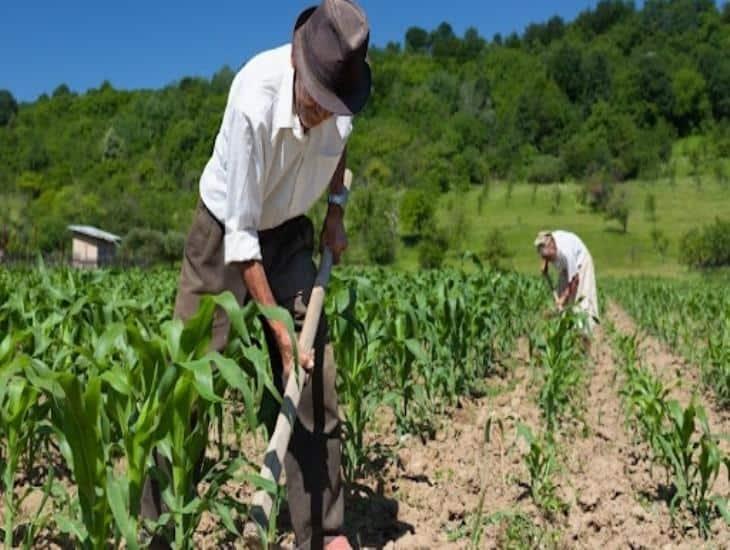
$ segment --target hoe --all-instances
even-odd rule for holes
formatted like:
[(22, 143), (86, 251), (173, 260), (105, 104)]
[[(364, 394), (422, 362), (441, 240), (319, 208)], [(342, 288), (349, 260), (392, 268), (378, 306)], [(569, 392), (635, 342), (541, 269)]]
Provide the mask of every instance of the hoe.
[[(297, 416), (297, 410), (301, 395), (302, 388), (306, 382), (308, 376), (304, 369), (296, 368), (291, 371), (287, 381), (282, 404), (274, 430), (265, 453), (262, 467), (259, 474), (261, 478), (277, 484), (283, 468), (284, 460)], [(333, 256), (330, 249), (324, 248), (322, 254), (318, 273), (312, 290), (303, 325), (298, 341), (298, 350), (308, 352), (312, 349), (323, 306), (326, 286), (329, 280), (333, 264)], [(260, 533), (267, 531), (274, 498), (265, 490), (261, 489), (255, 493), (249, 514), (251, 520), (246, 525), (244, 531), (244, 540), (247, 546), (252, 548), (261, 546)], [(352, 176), (351, 171), (346, 169), (344, 183), (348, 190), (351, 186)]]

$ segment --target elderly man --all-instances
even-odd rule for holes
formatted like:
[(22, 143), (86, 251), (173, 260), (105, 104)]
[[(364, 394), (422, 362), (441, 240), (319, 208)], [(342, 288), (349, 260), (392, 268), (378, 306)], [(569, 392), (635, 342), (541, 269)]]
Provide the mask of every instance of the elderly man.
[[(364, 11), (350, 0), (326, 0), (302, 13), (295, 24), (292, 44), (259, 54), (246, 64), (234, 79), (213, 152), (200, 180), (200, 199), (186, 243), (175, 308), (176, 317), (186, 319), (195, 313), (201, 296), (231, 290), (242, 304), (245, 299), (288, 308), (300, 330), (316, 273), (313, 261), (314, 227), (305, 214), (329, 186), (328, 210), (320, 238), (337, 260), (347, 244), (342, 213), (348, 195), (343, 180), (352, 117), (364, 107), (371, 90), (371, 72), (366, 59), (370, 29)], [(299, 357), (301, 365), (313, 372), (302, 394), (297, 420), (285, 465), (289, 505), (298, 548), (350, 548), (342, 533), (344, 509), (340, 475), (341, 450), (334, 361), (328, 346), (326, 351), (327, 329), (324, 320), (318, 330), (313, 355)], [(283, 323), (272, 321), (265, 327), (270, 351), (274, 375), (281, 392), (284, 380), (293, 365), (293, 344)], [(142, 506), (144, 516), (157, 518), (162, 511), (157, 489), (152, 481), (146, 485)], [(213, 347), (221, 350), (226, 343), (230, 322), (220, 310), (214, 322)]]
[(556, 304), (559, 309), (563, 309), (567, 304), (575, 304), (587, 314), (587, 323), (586, 332), (590, 333), (598, 319), (598, 302), (593, 261), (589, 251), (581, 239), (573, 233), (559, 230), (550, 232), (544, 231), (539, 233), (534, 243), (538, 253), (543, 258), (542, 273), (547, 276), (548, 267), (551, 262), (558, 273), (558, 289), (556, 297)]

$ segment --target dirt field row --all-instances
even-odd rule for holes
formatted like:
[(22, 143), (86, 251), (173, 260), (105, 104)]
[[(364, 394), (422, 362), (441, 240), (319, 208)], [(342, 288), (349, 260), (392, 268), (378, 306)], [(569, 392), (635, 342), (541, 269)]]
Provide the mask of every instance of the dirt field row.
[[(515, 436), (519, 421), (539, 430), (541, 420), (535, 397), (537, 389), (531, 379), (527, 343), (522, 341), (513, 359), (513, 369), (490, 397), (467, 403), (449, 415), (435, 439), (424, 443), (418, 439), (395, 440), (386, 418), (371, 437), (393, 452), (377, 474), (364, 481), (358, 496), (349, 503), (348, 524), (352, 541), (365, 548), (468, 548), (473, 543), (470, 539), (482, 496), (481, 516), (486, 525), (478, 546), (482, 548), (532, 546), (575, 548), (730, 548), (730, 530), (718, 519), (714, 524), (715, 538), (704, 542), (689, 522), (672, 523), (666, 498), (666, 477), (659, 466), (651, 464), (649, 447), (636, 441), (627, 429), (618, 387), (622, 382), (605, 329), (599, 329), (593, 344), (588, 369), (585, 427), (575, 426), (557, 440), (563, 467), (558, 476), (558, 493), (568, 505), (568, 512), (547, 521), (532, 503), (527, 490), (528, 473), (523, 458), (526, 444)], [(651, 336), (641, 335), (641, 352), (644, 360), (672, 389), (672, 396), (686, 404), (699, 386), (698, 372)], [(730, 433), (730, 419), (716, 410), (710, 397), (702, 395), (714, 433)], [(632, 320), (618, 306), (611, 304), (606, 317), (618, 330), (631, 335), (636, 329)], [(715, 493), (729, 495), (727, 477), (717, 481)], [(492, 441), (485, 443), (485, 426), (492, 417)], [(494, 427), (499, 421), (503, 424), (503, 438)]]

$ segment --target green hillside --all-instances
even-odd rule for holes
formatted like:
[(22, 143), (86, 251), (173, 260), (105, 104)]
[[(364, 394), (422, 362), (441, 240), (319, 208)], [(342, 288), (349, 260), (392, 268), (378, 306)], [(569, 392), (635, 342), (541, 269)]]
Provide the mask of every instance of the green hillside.
[[(560, 226), (586, 232), (587, 241), (605, 241), (606, 254), (617, 253), (617, 270), (661, 269), (660, 260), (650, 261), (647, 244), (649, 225), (643, 225), (643, 200), (651, 181), (672, 179), (678, 187), (656, 185), (657, 225), (671, 241), (667, 269), (676, 272), (676, 243), (680, 233), (703, 221), (712, 210), (722, 214), (722, 194), (712, 195), (709, 184), (697, 192), (681, 178), (725, 181), (730, 175), (726, 160), (730, 155), (730, 4), (719, 7), (711, 0), (649, 0), (637, 9), (632, 2), (605, 0), (568, 23), (558, 17), (528, 26), (521, 35), (482, 37), (473, 29), (458, 37), (447, 22), (432, 31), (410, 28), (402, 43), (373, 48), (370, 54), (374, 75), (374, 97), (357, 121), (348, 157), (361, 190), (350, 213), (354, 261), (416, 265), (418, 252), (412, 244), (438, 232), (438, 224), (421, 216), (413, 227), (414, 206), (426, 198), (444, 226), (449, 203), (461, 197), (469, 200), (464, 218), (475, 227), (461, 239), (477, 250), (487, 228), (500, 227), (513, 249), (539, 226)], [(151, 242), (143, 251), (147, 260), (176, 258), (196, 197), (197, 181), (212, 147), (234, 72), (226, 66), (210, 78), (184, 78), (160, 90), (120, 91), (106, 83), (80, 94), (62, 84), (33, 103), (18, 104), (9, 91), (0, 91), (0, 203), (0, 246), (12, 254), (66, 253), (68, 223), (92, 224), (129, 237), (132, 252)], [(576, 186), (587, 183), (632, 207), (627, 236), (607, 233), (603, 217), (574, 204)], [(507, 182), (563, 182), (562, 204), (557, 214), (545, 213), (554, 187), (539, 188), (533, 205), (531, 187)], [(439, 246), (450, 240), (447, 257), (458, 256), (461, 246), (447, 235), (439, 235)], [(486, 195), (481, 218), (469, 210)], [(513, 264), (522, 268), (529, 262), (517, 255)], [(385, 223), (369, 223), (377, 213)], [(502, 197), (512, 188), (510, 205)]]

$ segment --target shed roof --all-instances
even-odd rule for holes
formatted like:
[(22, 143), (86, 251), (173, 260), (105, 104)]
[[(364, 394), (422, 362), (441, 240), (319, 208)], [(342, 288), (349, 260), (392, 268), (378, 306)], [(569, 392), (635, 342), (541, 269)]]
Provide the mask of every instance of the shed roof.
[(68, 228), (72, 232), (109, 242), (118, 243), (123, 239), (119, 236), (91, 226), (79, 225), (69, 225)]

